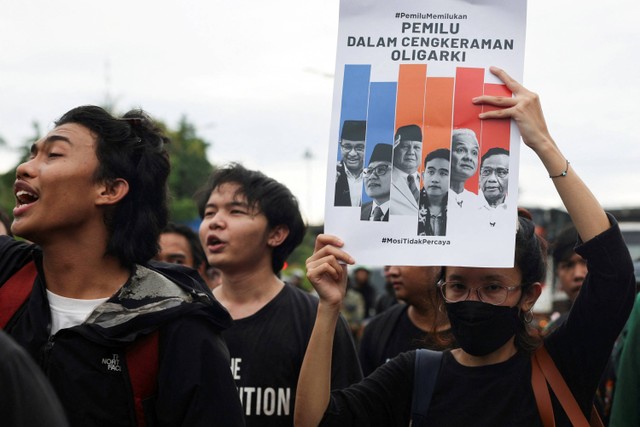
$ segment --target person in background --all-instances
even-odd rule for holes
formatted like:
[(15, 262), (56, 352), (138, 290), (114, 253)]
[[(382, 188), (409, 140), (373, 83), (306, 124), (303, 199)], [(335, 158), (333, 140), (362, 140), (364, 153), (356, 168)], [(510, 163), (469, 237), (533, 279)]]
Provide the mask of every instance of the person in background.
[[(555, 276), (555, 282), (558, 286), (567, 296), (570, 304), (569, 308), (561, 313), (554, 312), (552, 321), (543, 329), (542, 334), (547, 335), (565, 323), (570, 315), (570, 309), (578, 297), (588, 274), (587, 260), (574, 250), (579, 240), (579, 235), (574, 225), (569, 225), (560, 232), (553, 244), (552, 254)], [(608, 425), (618, 377), (616, 370), (615, 352), (613, 352), (603, 372), (594, 400), (596, 408), (604, 424)]]
[(575, 226), (571, 225), (562, 230), (558, 235), (552, 245), (552, 252), (553, 268), (555, 275), (555, 282), (560, 290), (565, 293), (568, 298), (569, 306), (565, 311), (552, 313), (552, 320), (545, 328), (543, 332), (548, 333), (552, 331), (565, 322), (568, 316), (570, 307), (575, 301), (578, 296), (588, 272), (587, 263), (585, 259), (575, 251), (575, 247), (578, 240), (578, 234)]
[(374, 310), (375, 302), (377, 297), (375, 289), (370, 282), (370, 277), (371, 273), (369, 269), (363, 266), (360, 266), (354, 270), (353, 279), (353, 285), (352, 289), (360, 294), (364, 300), (364, 318), (366, 319), (374, 315)]
[(384, 293), (378, 297), (376, 301), (375, 308), (375, 315), (380, 314), (388, 308), (398, 303), (393, 286), (391, 279), (390, 271), (391, 267), (389, 266), (383, 266), (383, 273), (385, 281), (384, 288)]
[[(213, 290), (214, 296), (229, 312), (234, 320), (233, 325), (223, 333), (231, 355), (231, 369), (244, 410), (246, 426), (291, 426), (298, 375), (318, 306), (318, 299), (310, 294), (283, 282), (278, 276), (287, 258), (302, 241), (306, 228), (301, 216), (297, 200), (287, 187), (258, 171), (250, 170), (237, 163), (217, 169), (197, 195), (199, 212), (202, 218), (199, 235), (209, 262), (222, 272), (222, 284)], [(345, 387), (362, 378), (353, 341), (347, 323), (341, 317), (335, 337), (334, 364), (330, 374), (333, 387)]]
[(453, 346), (454, 341), (446, 314), (442, 310), (444, 303), (436, 285), (442, 274), (442, 267), (402, 266), (389, 266), (389, 274), (396, 298), (405, 303), (395, 305), (371, 319), (364, 328), (359, 348), (359, 357), (364, 376), (369, 375), (378, 367), (399, 354), (412, 349), (423, 348), (442, 350)]
[(640, 293), (636, 297), (633, 310), (625, 327), (625, 333), (624, 342), (616, 369), (617, 379), (609, 422), (609, 427), (621, 427), (636, 426), (640, 425), (640, 408), (638, 404), (640, 397)]
[(205, 281), (210, 289), (212, 290), (221, 284), (222, 276), (222, 272), (216, 267), (209, 264), (205, 272), (205, 277), (206, 275)]
[[(158, 261), (169, 263), (183, 265), (195, 269), (207, 284), (210, 289), (212, 289), (219, 285), (219, 275), (215, 276), (215, 270), (212, 271), (200, 242), (198, 234), (189, 227), (185, 225), (169, 222), (160, 235), (159, 240), (159, 245), (160, 249), (154, 259)], [(214, 280), (210, 280), (213, 276)]]
[(365, 302), (363, 297), (360, 293), (353, 289), (353, 283), (351, 279), (348, 279), (347, 287), (344, 300), (340, 312), (349, 325), (356, 347), (358, 347), (365, 319)]
[[(148, 425), (210, 425), (243, 426), (242, 409), (229, 368), (229, 354), (220, 332), (231, 324), (231, 317), (210, 294), (195, 271), (178, 266), (148, 262), (158, 252), (158, 237), (168, 218), (167, 187), (170, 165), (166, 146), (168, 139), (152, 119), (142, 110), (133, 110), (118, 118), (96, 106), (81, 106), (68, 111), (55, 124), (55, 128), (32, 145), (29, 158), (17, 167), (14, 191), (16, 202), (11, 229), (15, 235), (30, 240), (33, 244), (0, 235), (0, 291), (13, 290), (5, 285), (21, 278), (15, 273), (35, 263), (35, 278), (21, 285), (33, 287), (24, 304), (11, 315), (3, 329), (38, 363), (56, 391), (71, 426), (132, 426), (142, 422)], [(158, 362), (129, 366), (125, 361), (133, 347), (147, 349)], [(149, 377), (145, 384), (156, 391), (148, 397), (133, 393), (132, 379)]]

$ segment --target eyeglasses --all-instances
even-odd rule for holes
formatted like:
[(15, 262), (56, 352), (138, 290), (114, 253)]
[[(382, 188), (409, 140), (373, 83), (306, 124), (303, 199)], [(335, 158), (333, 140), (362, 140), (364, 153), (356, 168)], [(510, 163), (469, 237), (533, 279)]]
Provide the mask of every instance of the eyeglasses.
[(519, 288), (523, 285), (505, 286), (498, 284), (490, 284), (475, 288), (471, 288), (460, 282), (450, 281), (439, 281), (438, 286), (445, 300), (450, 303), (454, 303), (467, 300), (472, 290), (475, 290), (477, 296), (480, 301), (494, 305), (500, 305), (505, 302), (510, 292)]
[(371, 167), (363, 169), (363, 172), (365, 176), (369, 176), (373, 174), (374, 172), (378, 177), (386, 175), (389, 171), (391, 166), (387, 165), (379, 165), (375, 167)]
[(510, 171), (506, 168), (500, 168), (482, 167), (481, 170), (481, 174), (483, 177), (487, 177), (495, 173), (497, 177), (502, 178), (506, 177)]
[(359, 144), (355, 145), (349, 144), (341, 144), (342, 149), (346, 151), (347, 152), (354, 150), (357, 152), (361, 153), (365, 151), (365, 147), (364, 144)]

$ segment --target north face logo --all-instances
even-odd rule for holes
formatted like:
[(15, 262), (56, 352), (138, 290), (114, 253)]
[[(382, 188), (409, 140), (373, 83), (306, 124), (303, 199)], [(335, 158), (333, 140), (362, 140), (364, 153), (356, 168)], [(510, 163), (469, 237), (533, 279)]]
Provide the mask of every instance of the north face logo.
[(113, 354), (113, 358), (103, 358), (102, 360), (102, 364), (107, 366), (108, 371), (114, 371), (119, 372), (122, 370), (119, 362), (119, 358), (118, 354)]

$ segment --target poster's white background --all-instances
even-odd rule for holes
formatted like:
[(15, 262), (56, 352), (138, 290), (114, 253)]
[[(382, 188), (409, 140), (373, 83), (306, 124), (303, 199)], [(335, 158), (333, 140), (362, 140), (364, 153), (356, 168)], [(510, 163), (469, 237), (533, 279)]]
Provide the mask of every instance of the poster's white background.
[[(489, 0), (472, 3), (460, 0), (432, 0), (427, 3), (417, 0), (366, 2), (366, 7), (355, 8), (350, 0), (343, 0), (338, 41), (332, 121), (327, 170), (325, 228), (327, 232), (340, 236), (345, 242), (345, 249), (364, 264), (513, 266), (516, 205), (510, 203), (513, 221), (510, 227), (497, 229), (472, 227), (460, 228), (449, 218), (446, 237), (417, 237), (417, 216), (390, 216), (389, 222), (360, 221), (360, 207), (334, 207), (332, 202), (335, 189), (335, 158), (338, 148), (342, 96), (344, 64), (371, 64), (371, 82), (389, 81), (398, 82), (399, 63), (427, 63), (427, 76), (455, 77), (457, 67), (489, 68), (493, 64), (508, 70), (514, 78), (521, 80), (524, 59), (526, 8), (526, 1)], [(482, 50), (465, 49), (467, 61), (392, 61), (392, 50), (453, 50), (401, 46), (404, 37), (488, 39), (513, 39), (514, 50)], [(458, 34), (434, 34), (403, 31), (402, 23), (442, 23), (446, 29), (452, 23), (460, 25)], [(510, 201), (517, 200), (519, 145), (517, 132), (512, 132), (509, 181)], [(364, 38), (366, 44), (376, 44), (379, 38), (397, 38), (396, 47), (367, 47), (349, 46), (349, 37)], [(402, 13), (416, 13), (440, 15), (465, 15), (467, 19), (415, 19), (396, 17)], [(470, 216), (468, 224), (473, 224), (476, 216), (483, 214), (476, 209), (465, 213)], [(486, 71), (485, 82), (500, 82)]]

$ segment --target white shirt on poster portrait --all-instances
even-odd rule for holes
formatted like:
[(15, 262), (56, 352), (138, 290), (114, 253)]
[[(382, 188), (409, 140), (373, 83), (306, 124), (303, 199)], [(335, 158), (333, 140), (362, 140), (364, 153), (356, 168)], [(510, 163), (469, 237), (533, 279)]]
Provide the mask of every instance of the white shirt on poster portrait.
[(376, 209), (379, 208), (381, 212), (380, 220), (382, 220), (386, 216), (389, 209), (390, 202), (388, 201), (385, 202), (379, 205), (374, 201), (373, 202), (371, 208), (371, 212), (369, 216), (369, 221), (374, 221), (375, 213)]
[[(394, 167), (392, 179), (391, 200), (390, 214), (395, 215), (414, 215), (417, 219), (418, 209), (418, 202), (409, 188), (407, 180), (409, 174)], [(410, 174), (413, 176), (416, 183), (416, 187), (419, 189), (420, 182), (418, 172)]]
[(345, 167), (344, 170), (345, 171), (348, 184), (351, 202), (351, 206), (360, 206), (361, 200), (362, 186), (363, 176), (362, 171), (357, 176), (352, 173), (349, 169)]

